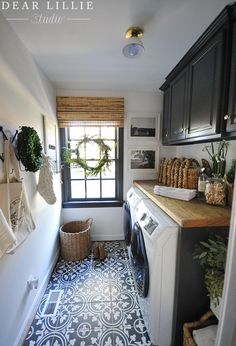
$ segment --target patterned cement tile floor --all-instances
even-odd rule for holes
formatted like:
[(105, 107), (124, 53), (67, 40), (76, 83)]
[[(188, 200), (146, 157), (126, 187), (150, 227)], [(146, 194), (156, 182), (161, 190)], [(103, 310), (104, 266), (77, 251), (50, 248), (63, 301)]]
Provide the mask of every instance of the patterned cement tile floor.
[[(23, 345), (28, 346), (121, 346), (142, 346), (151, 345), (149, 338), (142, 316), (138, 302), (138, 298), (127, 256), (127, 251), (123, 242), (106, 242), (105, 246), (108, 252), (108, 257), (103, 261), (95, 260), (92, 255), (82, 261), (78, 261), (74, 262), (61, 260), (57, 263), (30, 329)], [(47, 300), (50, 290), (62, 290), (61, 297), (55, 316), (43, 316), (44, 306)]]

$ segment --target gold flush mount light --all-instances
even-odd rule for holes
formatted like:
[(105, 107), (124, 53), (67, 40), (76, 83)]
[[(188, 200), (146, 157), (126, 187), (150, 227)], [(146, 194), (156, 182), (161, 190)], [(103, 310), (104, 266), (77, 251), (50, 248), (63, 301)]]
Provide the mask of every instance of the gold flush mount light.
[(136, 37), (141, 39), (141, 38), (143, 35), (144, 34), (143, 29), (142, 29), (139, 27), (132, 27), (128, 28), (125, 35), (126, 39), (129, 39), (133, 37)]
[(123, 55), (128, 58), (136, 58), (140, 56), (144, 50), (144, 46), (141, 40), (144, 34), (144, 30), (139, 27), (131, 27), (129, 28), (128, 28), (125, 34), (125, 38), (130, 41), (129, 42), (123, 49)]

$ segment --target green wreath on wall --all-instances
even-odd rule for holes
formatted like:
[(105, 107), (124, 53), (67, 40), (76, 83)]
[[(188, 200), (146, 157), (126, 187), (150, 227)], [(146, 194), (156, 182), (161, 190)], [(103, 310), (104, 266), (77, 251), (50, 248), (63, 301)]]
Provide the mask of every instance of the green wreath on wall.
[[(80, 140), (77, 144), (76, 149), (64, 148), (63, 153), (64, 158), (67, 163), (70, 164), (75, 164), (84, 169), (86, 174), (86, 175), (95, 176), (109, 167), (112, 161), (111, 162), (110, 155), (111, 149), (104, 141), (104, 139), (100, 138), (96, 138), (92, 137), (84, 136), (84, 138)], [(81, 158), (80, 151), (80, 147), (85, 145), (89, 143), (94, 143), (98, 145), (100, 154), (100, 158), (97, 165), (93, 167), (88, 165), (85, 159)], [(74, 154), (77, 157), (73, 158)]]
[(17, 141), (17, 153), (18, 157), (21, 161), (25, 167), (25, 171), (35, 172), (39, 170), (42, 165), (43, 156), (43, 151), (39, 136), (34, 128), (25, 126), (22, 126), (18, 134)]

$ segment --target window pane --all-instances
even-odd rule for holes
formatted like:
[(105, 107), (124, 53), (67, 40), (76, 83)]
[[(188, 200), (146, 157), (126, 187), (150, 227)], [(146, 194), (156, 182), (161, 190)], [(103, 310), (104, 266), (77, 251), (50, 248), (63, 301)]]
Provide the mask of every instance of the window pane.
[(92, 142), (86, 144), (86, 159), (97, 159), (101, 158), (99, 156), (100, 153), (99, 152), (99, 147), (96, 143)]
[(82, 127), (71, 127), (69, 130), (69, 138), (72, 139), (78, 139), (84, 136), (84, 128)]
[(91, 136), (99, 136), (99, 128), (95, 127), (87, 127), (85, 128), (86, 134), (86, 135), (90, 137)]
[(105, 145), (106, 144), (111, 148), (111, 152), (110, 150), (109, 155), (111, 159), (115, 159), (115, 141), (105, 141)]
[(104, 139), (115, 139), (115, 128), (111, 127), (102, 127), (101, 130), (101, 137)]
[(100, 180), (87, 180), (87, 198), (100, 198)]
[(115, 161), (113, 161), (109, 167), (110, 168), (108, 168), (103, 172), (102, 173), (102, 178), (115, 178)]
[[(93, 167), (97, 166), (98, 162), (99, 161), (94, 160), (96, 161), (92, 161), (88, 160), (86, 161), (89, 167)], [(100, 174), (93, 176), (89, 175), (87, 175), (87, 179), (98, 179), (100, 178)]]
[(71, 197), (74, 198), (85, 198), (85, 182), (83, 181), (71, 181)]
[[(85, 158), (85, 149), (84, 145), (80, 145), (79, 148), (80, 157), (83, 158)], [(73, 150), (77, 149), (78, 141), (70, 141), (70, 148)], [(72, 155), (72, 158), (76, 158), (76, 154), (74, 152)]]
[(115, 196), (115, 180), (103, 180), (102, 183), (102, 197), (105, 198), (114, 198)]
[(71, 169), (71, 179), (83, 179), (85, 178), (84, 173), (84, 169), (80, 167), (79, 167), (76, 165), (70, 165)]

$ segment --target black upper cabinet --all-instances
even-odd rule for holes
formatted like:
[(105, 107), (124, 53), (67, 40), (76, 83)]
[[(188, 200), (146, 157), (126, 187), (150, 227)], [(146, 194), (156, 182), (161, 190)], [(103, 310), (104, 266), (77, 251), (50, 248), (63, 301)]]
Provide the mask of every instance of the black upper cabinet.
[(163, 108), (163, 114), (165, 114), (166, 115), (162, 117), (163, 124), (162, 122), (162, 140), (163, 144), (168, 143), (168, 139), (169, 123), (169, 107), (170, 97), (170, 93), (169, 89), (164, 93)]
[(226, 126), (226, 130), (227, 132), (231, 132), (236, 131), (236, 23), (234, 23), (233, 30), (232, 52), (231, 59), (230, 80), (229, 97), (228, 108), (228, 112), (224, 117), (227, 123)]
[[(160, 88), (164, 93), (163, 122), (162, 140), (163, 144), (179, 144), (203, 142), (236, 136), (236, 133), (232, 134), (236, 129), (236, 23), (232, 31), (233, 22), (236, 17), (236, 3), (226, 7), (175, 67), (167, 77), (165, 82)], [(231, 68), (228, 67), (231, 60)]]
[(168, 138), (171, 138), (171, 140), (180, 140), (185, 138), (185, 129), (186, 107), (187, 85), (187, 70), (184, 70), (171, 82), (170, 87), (170, 93), (169, 126)]
[(223, 33), (220, 33), (209, 42), (189, 65), (189, 80), (187, 106), (186, 129), (186, 138), (213, 135), (219, 132), (219, 125), (218, 121), (220, 114), (220, 108), (221, 82), (222, 73)]

